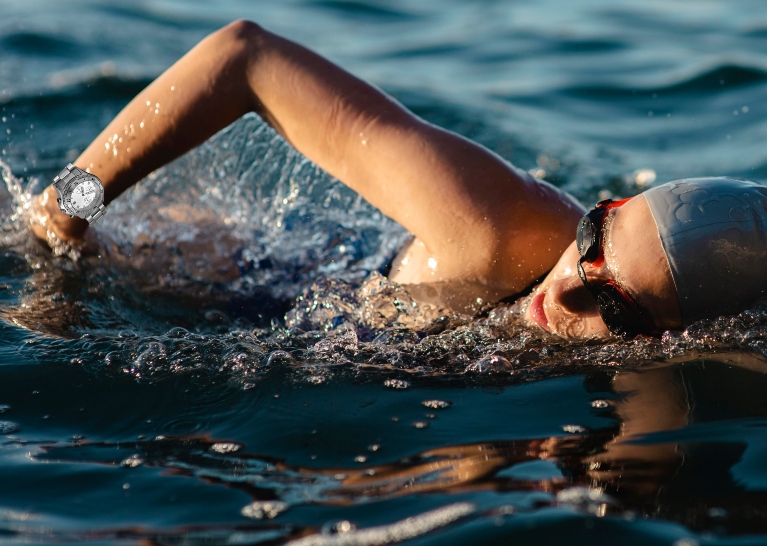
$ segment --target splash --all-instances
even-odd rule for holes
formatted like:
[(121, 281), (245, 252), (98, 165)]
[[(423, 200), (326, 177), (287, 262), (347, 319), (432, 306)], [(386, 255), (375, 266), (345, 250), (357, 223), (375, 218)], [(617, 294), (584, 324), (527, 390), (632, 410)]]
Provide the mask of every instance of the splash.
[(566, 343), (520, 321), (527, 299), (512, 305), (488, 305), (464, 315), (417, 299), (407, 287), (389, 281), (383, 273), (408, 233), (295, 151), (255, 115), (247, 115), (192, 152), (147, 177), (110, 206), (110, 214), (91, 231), (94, 248), (89, 254), (60, 249), (52, 254), (33, 242), (25, 224), (33, 193), (43, 189), (33, 178), (25, 184), (0, 163), (5, 190), (0, 197), (0, 207), (7, 212), (2, 224), (2, 268), (10, 295), (1, 312), (6, 322), (43, 336), (21, 350), (38, 360), (63, 358), (99, 373), (126, 374), (140, 381), (158, 381), (181, 374), (217, 378), (250, 389), (274, 368), (285, 369), (297, 381), (318, 385), (349, 374), (401, 386), (420, 378), (439, 378), (446, 381), (512, 383), (584, 371), (594, 367), (625, 367), (695, 355), (735, 351), (767, 357), (767, 305), (758, 305), (740, 315), (697, 323), (684, 331), (653, 338), (605, 343)]

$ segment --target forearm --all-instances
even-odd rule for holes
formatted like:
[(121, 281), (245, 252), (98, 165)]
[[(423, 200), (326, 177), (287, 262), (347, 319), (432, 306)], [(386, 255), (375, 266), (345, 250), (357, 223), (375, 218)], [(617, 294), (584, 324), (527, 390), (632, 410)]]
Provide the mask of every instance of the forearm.
[(109, 203), (141, 178), (196, 146), (252, 109), (252, 97), (245, 78), (247, 55), (246, 43), (230, 33), (219, 32), (209, 35), (140, 93), (124, 108), (75, 161), (76, 165), (101, 177), (105, 191), (105, 203)]

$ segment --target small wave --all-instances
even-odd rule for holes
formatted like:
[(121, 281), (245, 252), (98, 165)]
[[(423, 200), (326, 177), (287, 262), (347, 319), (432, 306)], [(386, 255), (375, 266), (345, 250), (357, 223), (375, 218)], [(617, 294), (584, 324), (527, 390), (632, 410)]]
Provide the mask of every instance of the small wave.
[(4, 50), (26, 56), (39, 56), (62, 57), (69, 59), (76, 57), (82, 57), (87, 54), (87, 50), (76, 42), (66, 37), (48, 35), (35, 32), (17, 32), (5, 36), (0, 39), (0, 50)]
[(348, 19), (363, 20), (379, 23), (383, 21), (394, 22), (409, 21), (416, 20), (420, 18), (417, 14), (387, 6), (382, 3), (375, 3), (368, 1), (342, 0), (315, 0), (306, 3), (321, 9), (335, 12)]
[(178, 14), (165, 13), (161, 13), (155, 8), (142, 4), (121, 4), (105, 3), (103, 4), (96, 4), (91, 8), (115, 17), (119, 20), (132, 19), (151, 23), (157, 25), (187, 30), (192, 29), (200, 29), (212, 31), (230, 21), (209, 21), (201, 20), (199, 15), (192, 17), (185, 17)]
[(558, 92), (573, 97), (591, 100), (644, 100), (654, 94), (658, 96), (701, 95), (713, 95), (727, 92), (747, 86), (759, 84), (767, 81), (767, 71), (758, 68), (734, 65), (723, 65), (664, 86), (648, 87), (604, 86), (589, 86), (569, 87)]
[(114, 66), (110, 63), (105, 63), (96, 67), (87, 68), (83, 70), (60, 72), (52, 76), (48, 87), (30, 92), (0, 96), (0, 105), (22, 109), (59, 108), (67, 109), (74, 108), (77, 103), (89, 103), (110, 100), (117, 100), (126, 101), (131, 99), (152, 82), (153, 78), (118, 74), (114, 74)]

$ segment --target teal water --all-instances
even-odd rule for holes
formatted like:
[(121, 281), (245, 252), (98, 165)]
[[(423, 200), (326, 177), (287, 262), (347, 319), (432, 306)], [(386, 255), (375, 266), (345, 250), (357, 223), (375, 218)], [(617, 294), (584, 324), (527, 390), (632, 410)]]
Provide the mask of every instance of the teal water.
[(0, 156), (2, 171), (0, 242), (0, 542), (12, 544), (642, 544), (759, 544), (767, 542), (767, 306), (701, 323), (656, 340), (601, 344), (565, 344), (520, 326), (512, 306), (489, 307), (480, 317), (457, 316), (415, 300), (380, 274), (408, 234), (294, 152), (254, 115), (247, 116), (196, 150), (150, 176), (114, 203), (94, 231), (95, 255), (53, 256), (26, 236), (23, 207), (134, 95), (206, 34), (241, 16), (303, 43), (384, 89), (424, 118), (481, 142), (519, 166), (565, 188), (589, 205), (601, 195), (629, 195), (663, 181), (689, 176), (730, 175), (764, 181), (767, 171), (764, 151), (767, 19), (757, 1), (714, 2), (408, 1), (294, 0), (283, 2), (51, 2), (0, 3)]

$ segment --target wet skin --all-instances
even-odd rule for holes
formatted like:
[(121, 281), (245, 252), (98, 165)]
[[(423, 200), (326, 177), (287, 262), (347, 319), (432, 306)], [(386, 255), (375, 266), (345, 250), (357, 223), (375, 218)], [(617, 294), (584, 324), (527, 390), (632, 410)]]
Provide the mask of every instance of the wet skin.
[[(605, 260), (599, 268), (584, 264), (587, 276), (593, 284), (609, 279), (615, 280), (650, 316), (653, 322), (660, 330), (677, 329), (681, 326), (681, 314), (671, 271), (647, 201), (640, 194), (624, 205), (612, 211), (605, 223), (602, 244)], [(532, 299), (525, 313), (525, 318), (554, 334), (567, 338), (609, 337), (609, 332), (599, 316), (596, 301), (583, 284), (578, 275), (576, 265), (580, 257), (574, 240), (544, 281), (534, 291)]]
[[(423, 121), (389, 96), (305, 48), (247, 21), (236, 21), (205, 38), (132, 100), (73, 163), (102, 178), (106, 205), (151, 172), (198, 145), (246, 113), (254, 110), (296, 149), (410, 231), (415, 241), (397, 258), (390, 279), (403, 284), (453, 283), (466, 299), (489, 301), (517, 293), (554, 268), (537, 293), (544, 294), (537, 323), (555, 334), (569, 338), (604, 337), (607, 333), (575, 272), (574, 232), (585, 209), (572, 197), (552, 185), (536, 179), (477, 143)], [(626, 288), (648, 307), (659, 325), (673, 327), (679, 323), (675, 295), (664, 276), (653, 235), (640, 228), (650, 225), (619, 220), (611, 271), (619, 271)], [(86, 221), (59, 212), (55, 190), (50, 186), (35, 200), (30, 217), (31, 230), (43, 240), (80, 241), (88, 228)], [(632, 214), (621, 212), (617, 217), (630, 219)]]

